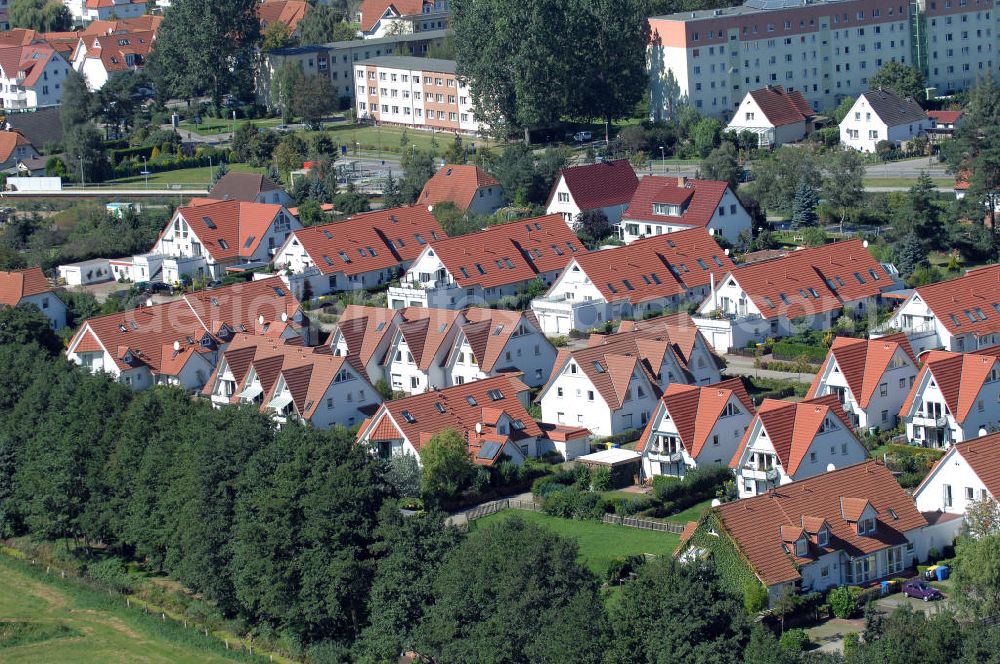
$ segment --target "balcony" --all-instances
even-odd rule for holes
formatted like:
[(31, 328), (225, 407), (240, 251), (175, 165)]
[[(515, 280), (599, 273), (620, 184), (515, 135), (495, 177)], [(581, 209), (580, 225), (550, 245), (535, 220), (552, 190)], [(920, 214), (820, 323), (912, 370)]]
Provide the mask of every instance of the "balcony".
[(778, 479), (778, 468), (761, 468), (751, 465), (744, 465), (741, 474), (745, 479), (762, 480), (773, 482)]
[(948, 419), (946, 415), (936, 416), (934, 414), (918, 413), (912, 417), (912, 425), (917, 426), (936, 428), (944, 428), (948, 427)]

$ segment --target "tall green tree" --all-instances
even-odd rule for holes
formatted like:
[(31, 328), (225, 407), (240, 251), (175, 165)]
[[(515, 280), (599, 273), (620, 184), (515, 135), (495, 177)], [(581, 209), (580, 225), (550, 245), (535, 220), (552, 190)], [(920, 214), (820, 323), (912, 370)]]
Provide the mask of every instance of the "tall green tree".
[(58, 355), (63, 348), (63, 344), (52, 329), (48, 318), (33, 303), (14, 307), (0, 306), (0, 345), (32, 345), (43, 350), (53, 356)]
[(727, 182), (733, 191), (737, 189), (742, 171), (737, 150), (732, 142), (724, 141), (710, 152), (702, 162), (699, 171), (698, 177), (702, 178)]
[(793, 201), (791, 222), (792, 228), (797, 229), (808, 227), (818, 226), (819, 220), (816, 210), (818, 203), (818, 198), (815, 190), (804, 178), (799, 184)]
[(464, 438), (456, 429), (448, 428), (432, 436), (421, 452), (421, 461), (423, 469), (421, 488), (424, 494), (433, 498), (449, 498), (454, 496), (471, 481), (475, 469), (470, 460)]
[(869, 89), (877, 89), (882, 88), (890, 90), (899, 96), (904, 98), (911, 97), (922, 104), (926, 101), (926, 82), (922, 71), (916, 66), (908, 66), (893, 60), (889, 60), (869, 79), (868, 84)]
[(97, 100), (94, 94), (89, 90), (86, 79), (80, 72), (70, 69), (63, 82), (63, 92), (62, 103), (59, 108), (60, 120), (64, 134), (79, 126), (89, 123), (97, 112)]
[(305, 45), (357, 39), (357, 25), (345, 22), (345, 12), (327, 4), (321, 3), (314, 3), (298, 26), (300, 43)]
[(952, 599), (962, 613), (975, 619), (995, 621), (1000, 617), (1000, 535), (989, 535), (980, 538), (962, 537), (956, 547), (956, 555), (953, 578), (955, 591), (952, 595)]
[(316, 130), (320, 128), (322, 119), (336, 108), (337, 102), (336, 91), (328, 76), (322, 75), (313, 75), (299, 80), (294, 87), (294, 105), (295, 114), (301, 117), (302, 121), (310, 129)]
[(620, 600), (611, 607), (610, 618), (611, 637), (607, 661), (612, 663), (641, 662), (655, 662), (662, 664), (697, 662), (740, 662), (749, 636), (749, 623), (740, 600), (723, 590), (714, 571), (710, 566), (696, 562), (682, 565), (671, 559), (661, 559), (643, 566), (636, 577), (623, 586)]
[(782, 145), (766, 157), (757, 161), (753, 165), (754, 179), (748, 190), (764, 209), (777, 212), (789, 213), (799, 184), (804, 180), (816, 189), (822, 185), (823, 176), (814, 154), (809, 150)]
[(72, 26), (72, 17), (66, 5), (60, 0), (12, 0), (8, 12), (11, 27), (31, 29), (40, 32), (50, 32), (69, 31)]
[(156, 47), (150, 57), (148, 66), (161, 94), (188, 99), (201, 95), (209, 95), (216, 109), (221, 109), (223, 96), (229, 93), (239, 95), (251, 92), (256, 61), (256, 48), (260, 41), (260, 25), (257, 12), (259, 5), (258, 0), (229, 0), (222, 2), (211, 0), (176, 0), (166, 12), (157, 36)]
[(294, 44), (295, 40), (289, 27), (286, 23), (279, 21), (272, 21), (263, 31), (261, 37), (261, 50), (265, 52), (285, 48)]
[(407, 205), (415, 202), (427, 181), (434, 175), (436, 169), (434, 156), (431, 152), (419, 149), (413, 149), (402, 153), (401, 164), (404, 170), (403, 177), (399, 185), (401, 198)]
[(404, 198), (400, 189), (398, 180), (390, 174), (386, 179), (383, 188), (383, 204), (385, 208), (390, 208), (399, 207), (406, 204), (407, 201)]
[(894, 253), (895, 264), (902, 277), (906, 279), (913, 275), (915, 271), (922, 267), (926, 267), (928, 263), (926, 250), (920, 239), (914, 231), (910, 231), (896, 247)]
[(825, 162), (824, 167), (823, 196), (829, 204), (839, 209), (841, 218), (845, 218), (847, 209), (859, 205), (863, 198), (864, 190), (863, 180), (865, 171), (863, 159), (857, 151), (849, 149), (836, 150)]
[(306, 78), (299, 62), (286, 61), (276, 70), (271, 79), (270, 96), (272, 105), (280, 110), (283, 122), (288, 123), (292, 122), (294, 114), (297, 92), (301, 81)]
[(600, 606), (596, 578), (577, 562), (578, 552), (576, 543), (514, 517), (493, 526), (476, 529), (445, 558), (433, 584), (433, 601), (415, 633), (416, 651), (440, 664), (476, 662), (483, 664), (518, 662), (574, 662), (580, 664), (595, 664), (601, 661), (603, 648), (603, 616), (594, 609)]

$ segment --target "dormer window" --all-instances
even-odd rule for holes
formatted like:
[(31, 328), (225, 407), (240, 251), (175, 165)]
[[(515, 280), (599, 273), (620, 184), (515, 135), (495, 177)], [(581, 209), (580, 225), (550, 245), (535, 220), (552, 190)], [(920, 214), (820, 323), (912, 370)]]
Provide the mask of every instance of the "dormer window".
[(665, 216), (681, 216), (682, 212), (681, 206), (677, 204), (673, 204), (653, 203), (652, 206), (653, 214)]
[(820, 547), (827, 547), (829, 540), (829, 531), (826, 527), (822, 527), (819, 531), (816, 536), (817, 545)]
[(859, 521), (857, 525), (857, 531), (859, 535), (870, 535), (875, 533), (876, 527), (876, 521), (872, 518), (864, 518)]
[(808, 554), (808, 544), (806, 539), (802, 538), (795, 542), (795, 554), (800, 557)]

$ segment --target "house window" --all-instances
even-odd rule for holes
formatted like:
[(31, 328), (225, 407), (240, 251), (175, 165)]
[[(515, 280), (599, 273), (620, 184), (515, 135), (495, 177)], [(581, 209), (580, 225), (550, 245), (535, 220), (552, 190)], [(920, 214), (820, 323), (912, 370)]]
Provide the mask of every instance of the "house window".
[(871, 518), (867, 518), (859, 521), (858, 524), (858, 534), (863, 535), (870, 534), (875, 532), (875, 520)]
[(587, 395), (588, 401), (594, 402), (594, 391), (590, 390), (587, 391)]
[(562, 387), (557, 387), (557, 397), (562, 398), (564, 395), (564, 391)]
[(971, 501), (975, 500), (975, 493), (974, 488), (970, 487), (966, 487), (966, 500)]
[(952, 486), (946, 483), (943, 487), (943, 503), (945, 507), (952, 507), (953, 503), (952, 492)]
[(884, 383), (880, 384), (880, 396), (885, 397), (887, 396), (888, 389), (887, 387), (887, 383)]

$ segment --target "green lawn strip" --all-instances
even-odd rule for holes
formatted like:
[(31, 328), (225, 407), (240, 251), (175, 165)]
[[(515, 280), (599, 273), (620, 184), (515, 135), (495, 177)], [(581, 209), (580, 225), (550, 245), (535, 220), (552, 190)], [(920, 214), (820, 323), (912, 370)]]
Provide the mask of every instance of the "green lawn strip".
[[(865, 187), (900, 187), (909, 188), (916, 184), (918, 178), (914, 177), (874, 177), (869, 175), (863, 178), (863, 183)], [(954, 183), (954, 178), (931, 178), (935, 187), (953, 187)]]
[[(196, 125), (189, 121), (181, 121), (178, 126), (181, 129), (205, 136), (232, 132), (234, 127), (232, 119), (216, 118), (203, 118), (203, 123)], [(252, 123), (258, 127), (273, 127), (283, 123), (281, 118), (251, 119), (238, 119), (235, 123), (236, 129), (248, 123)]]
[[(5, 556), (0, 556), (0, 621), (16, 626), (10, 629), (23, 642), (3, 648), (0, 658), (6, 664), (34, 662), (65, 662), (71, 664), (86, 664), (104, 662), (197, 663), (256, 662), (268, 659), (236, 649), (227, 650), (221, 641), (171, 619), (164, 620), (156, 608), (148, 615), (141, 611), (142, 604), (132, 599), (133, 607), (127, 608), (124, 597), (99, 591), (74, 578), (60, 579), (55, 570), (49, 575), (42, 566), (36, 566)], [(291, 661), (275, 657), (275, 661)]]
[(647, 553), (659, 556), (670, 556), (679, 542), (679, 537), (673, 534), (605, 524), (597, 521), (572, 520), (549, 516), (542, 513), (517, 510), (508, 510), (473, 521), (474, 527), (487, 527), (504, 519), (518, 516), (529, 522), (536, 523), (560, 535), (575, 539), (579, 545), (581, 561), (600, 578), (604, 579), (609, 564), (612, 560), (630, 555)]
[(666, 517), (666, 520), (678, 523), (685, 524), (690, 521), (698, 521), (702, 515), (711, 505), (712, 500), (708, 499), (676, 514)]
[[(207, 189), (210, 185), (214, 173), (217, 168), (217, 164), (210, 167), (208, 165), (175, 170), (151, 173), (148, 177), (148, 182), (151, 188), (172, 184), (195, 185), (202, 185)], [(110, 180), (105, 183), (137, 185), (143, 188), (147, 181), (146, 176), (139, 175)], [(230, 172), (264, 174), (266, 169), (258, 168), (242, 163), (228, 164)]]

